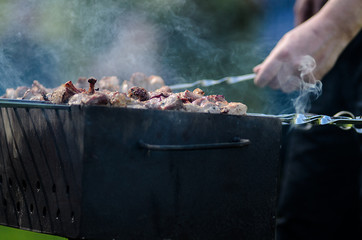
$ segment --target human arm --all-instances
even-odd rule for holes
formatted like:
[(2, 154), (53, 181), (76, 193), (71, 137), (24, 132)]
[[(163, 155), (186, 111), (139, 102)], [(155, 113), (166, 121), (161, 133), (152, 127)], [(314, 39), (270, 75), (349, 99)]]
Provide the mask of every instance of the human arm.
[(263, 63), (255, 67), (254, 71), (257, 75), (254, 81), (256, 85), (263, 87), (268, 86), (275, 89), (281, 89), (286, 92), (290, 92), (298, 88), (298, 84), (290, 80), (289, 76), (299, 76), (298, 68), (301, 58), (306, 55), (312, 56), (316, 61), (317, 66), (314, 73), (317, 79), (321, 79), (333, 66), (341, 53), (351, 40), (355, 37), (362, 27), (362, 0), (329, 0), (320, 11), (308, 20), (284, 35)]

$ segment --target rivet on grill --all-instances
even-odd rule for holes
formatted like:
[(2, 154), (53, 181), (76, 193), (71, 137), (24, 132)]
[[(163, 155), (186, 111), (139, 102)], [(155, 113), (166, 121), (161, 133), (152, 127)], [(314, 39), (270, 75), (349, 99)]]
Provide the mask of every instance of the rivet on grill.
[(46, 217), (47, 210), (45, 206), (43, 208), (43, 217)]
[(29, 208), (31, 215), (33, 213), (34, 209), (34, 208), (33, 204), (30, 204), (30, 210)]
[(22, 181), (22, 185), (25, 192), (26, 191), (27, 185), (26, 181), (23, 179)]
[(58, 207), (56, 214), (56, 219), (59, 219), (60, 215), (60, 209)]
[(75, 218), (73, 210), (71, 213), (71, 223), (74, 223), (75, 222)]
[(39, 191), (40, 191), (40, 182), (38, 180), (36, 183), (36, 190)]

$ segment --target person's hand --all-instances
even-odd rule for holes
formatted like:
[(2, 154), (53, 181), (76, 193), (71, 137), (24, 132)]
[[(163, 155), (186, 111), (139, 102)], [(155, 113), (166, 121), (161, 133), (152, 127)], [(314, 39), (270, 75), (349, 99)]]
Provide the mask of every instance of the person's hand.
[[(302, 75), (309, 72), (307, 71), (314, 68), (314, 63), (307, 62), (307, 64), (303, 63), (305, 56), (310, 56), (316, 61), (316, 67), (313, 73), (317, 79), (321, 79), (334, 65), (337, 59), (347, 45), (362, 29), (362, 0), (329, 0), (318, 13), (283, 36), (277, 45), (263, 63), (257, 66), (253, 69), (256, 74), (254, 83), (259, 86), (269, 86), (275, 89), (281, 89), (285, 92), (290, 92), (301, 87), (303, 82), (313, 83), (316, 80), (310, 75), (306, 76)], [(312, 68), (300, 69), (311, 63)]]
[(327, 1), (328, 0), (296, 0), (294, 6), (294, 14), (295, 26), (299, 25), (307, 20), (319, 11)]
[[(255, 67), (254, 71), (257, 75), (254, 80), (255, 84), (262, 87), (268, 86), (274, 89), (280, 89), (285, 92), (290, 92), (298, 89), (301, 84), (301, 76), (300, 72), (301, 62), (304, 56), (308, 55), (315, 59), (316, 63), (316, 67), (313, 73), (316, 78), (320, 79), (332, 68), (340, 54), (348, 43), (348, 40), (341, 35), (335, 28), (335, 25), (331, 22), (316, 18), (313, 18), (295, 28), (283, 36), (283, 37), (262, 64)], [(303, 81), (314, 81), (315, 79), (311, 78), (307, 78)]]

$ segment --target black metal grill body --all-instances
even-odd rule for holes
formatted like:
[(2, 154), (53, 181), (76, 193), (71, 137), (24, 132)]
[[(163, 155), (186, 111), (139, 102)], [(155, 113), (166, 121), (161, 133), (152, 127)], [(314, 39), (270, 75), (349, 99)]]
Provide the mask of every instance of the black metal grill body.
[[(6, 106), (1, 108), (0, 123), (0, 198), (0, 224), (72, 238), (103, 239), (274, 239), (281, 124), (279, 119), (264, 117), (190, 113), (183, 112), (100, 107), (89, 107), (39, 108)], [(240, 139), (247, 139), (246, 144), (234, 145)]]

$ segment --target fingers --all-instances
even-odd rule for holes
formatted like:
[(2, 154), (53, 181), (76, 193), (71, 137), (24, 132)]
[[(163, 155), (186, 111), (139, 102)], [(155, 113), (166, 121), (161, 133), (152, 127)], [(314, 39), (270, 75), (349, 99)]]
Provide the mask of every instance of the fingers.
[[(257, 75), (254, 80), (254, 82), (257, 86), (261, 86), (260, 83), (261, 82), (265, 82), (261, 80), (259, 72), (262, 68), (262, 64), (260, 64), (256, 66), (253, 69), (254, 73), (258, 74)], [(277, 89), (280, 88), (278, 81), (277, 81), (276, 78), (273, 79), (269, 82), (266, 84), (273, 89)]]
[(258, 65), (253, 68), (253, 72), (257, 74), (259, 71), (261, 67), (261, 64)]
[(267, 60), (263, 63), (257, 66), (252, 70), (257, 74), (253, 82), (258, 86), (263, 87), (267, 86), (275, 90), (280, 88), (284, 92), (289, 93), (294, 91), (300, 89), (301, 85), (301, 80), (295, 66), (287, 62), (282, 62), (274, 59), (270, 62)]
[(275, 88), (278, 85), (274, 82), (273, 82), (276, 77), (278, 72), (281, 67), (281, 65), (280, 61), (276, 60), (273, 58), (267, 58), (263, 63), (259, 65), (254, 68), (254, 72), (257, 73), (256, 78), (255, 76), (254, 83), (258, 86), (263, 87), (271, 85)]

